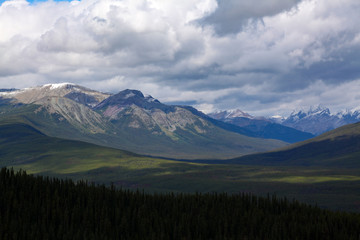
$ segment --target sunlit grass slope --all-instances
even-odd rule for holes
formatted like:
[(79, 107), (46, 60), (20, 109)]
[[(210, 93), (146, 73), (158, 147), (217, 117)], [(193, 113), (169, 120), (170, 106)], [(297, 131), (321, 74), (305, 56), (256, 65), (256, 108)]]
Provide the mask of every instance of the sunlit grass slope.
[(66, 140), (46, 136), (29, 125), (21, 123), (0, 123), (0, 150), (1, 166), (20, 166), (31, 173), (42, 173), (46, 172), (60, 174), (79, 173), (105, 167), (114, 167), (121, 166), (128, 169), (147, 168), (156, 167), (167, 160), (145, 157), (129, 152), (116, 149), (108, 148), (78, 141)]

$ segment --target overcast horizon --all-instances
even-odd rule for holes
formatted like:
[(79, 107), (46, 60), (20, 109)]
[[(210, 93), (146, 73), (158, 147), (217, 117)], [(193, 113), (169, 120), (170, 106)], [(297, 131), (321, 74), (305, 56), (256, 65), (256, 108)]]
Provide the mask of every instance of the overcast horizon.
[(116, 93), (125, 89), (137, 89), (165, 103), (191, 105), (205, 112), (237, 108), (256, 116), (289, 115), (294, 109), (322, 104), (333, 112), (360, 107), (360, 27), (358, 23), (360, 16), (360, 0), (270, 0), (266, 1), (222, 0), (186, 0), (182, 1), (166, 0), (116, 0), (42, 1), (13, 0), (0, 2), (0, 88), (23, 88), (52, 83), (70, 82), (101, 91)]

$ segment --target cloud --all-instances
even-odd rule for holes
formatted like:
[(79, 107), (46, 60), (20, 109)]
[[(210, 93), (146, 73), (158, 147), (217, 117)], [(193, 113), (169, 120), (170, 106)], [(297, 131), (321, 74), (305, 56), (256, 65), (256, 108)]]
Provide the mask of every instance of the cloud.
[(290, 9), (295, 6), (300, 0), (269, 0), (265, 1), (261, 0), (255, 0), (251, 1), (243, 0), (219, 0), (217, 9), (214, 13), (207, 17), (202, 21), (205, 24), (210, 24), (214, 25), (217, 33), (221, 35), (223, 34), (236, 33), (238, 32), (249, 23), (261, 21), (263, 17), (271, 16)]
[(41, 2), (30, 4), (24, 0), (10, 0), (0, 5), (0, 87), (25, 87), (52, 82), (72, 82), (108, 92), (117, 92), (126, 88), (139, 89), (165, 102), (174, 103), (190, 103), (204, 110), (238, 108), (257, 114), (285, 113), (300, 105), (330, 104), (336, 106), (354, 105), (358, 92), (350, 91), (347, 101), (335, 93), (333, 101), (328, 97), (333, 89), (344, 90), (343, 86), (356, 88), (360, 75), (360, 35), (357, 21), (360, 10), (360, 3), (356, 0), (276, 0), (251, 2), (247, 1), (183, 0), (87, 0), (67, 2)]

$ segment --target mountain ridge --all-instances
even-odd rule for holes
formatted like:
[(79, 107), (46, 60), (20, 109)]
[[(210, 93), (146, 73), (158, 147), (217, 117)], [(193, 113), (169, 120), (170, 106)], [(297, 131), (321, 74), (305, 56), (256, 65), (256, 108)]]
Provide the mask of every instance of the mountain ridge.
[[(71, 83), (61, 83), (57, 84), (46, 84), (41, 86), (19, 89), (12, 91), (4, 92), (0, 92), (0, 97), (11, 99), (19, 103), (28, 104), (35, 103), (45, 97), (66, 97), (80, 103), (91, 107), (100, 102), (106, 98), (110, 96), (110, 94), (104, 93), (86, 88), (82, 86)], [(86, 95), (89, 99), (84, 99), (84, 101), (80, 101), (82, 97), (83, 99)], [(75, 95), (79, 92), (79, 96)]]
[[(255, 125), (247, 128), (254, 129), (254, 127), (260, 125), (266, 125), (266, 122), (278, 124), (301, 131), (305, 133), (309, 133), (316, 136), (328, 131), (332, 130), (345, 125), (355, 123), (360, 121), (360, 109), (358, 108), (342, 110), (335, 113), (331, 113), (330, 109), (321, 105), (314, 106), (311, 106), (307, 108), (303, 107), (292, 111), (289, 116), (285, 117), (277, 115), (272, 117), (254, 116), (251, 115), (238, 109), (218, 111), (207, 114), (210, 116), (219, 120), (237, 125), (241, 127), (247, 126), (252, 124)], [(304, 137), (303, 139), (300, 140), (306, 140)], [(291, 143), (297, 142), (296, 140)]]
[(340, 111), (334, 114), (331, 113), (330, 109), (320, 105), (316, 106), (311, 106), (308, 110), (302, 109), (292, 112), (289, 117), (284, 120), (281, 124), (298, 129), (303, 131), (307, 131), (316, 135), (319, 135), (323, 133), (337, 128), (345, 125), (355, 123), (360, 121), (360, 110), (350, 110)]
[[(10, 118), (27, 123), (50, 136), (89, 142), (103, 146), (113, 147), (147, 155), (176, 158), (227, 158), (259, 151), (264, 151), (287, 145), (286, 143), (276, 140), (256, 138), (243, 135), (215, 124), (198, 112), (182, 106), (171, 106), (163, 104), (150, 96), (144, 96), (140, 91), (127, 89), (115, 94), (106, 94), (65, 82), (64, 84), (49, 84), (42, 86), (0, 94), (3, 100), (0, 106), (0, 120)], [(96, 99), (96, 105), (92, 102)], [(15, 107), (16, 103), (21, 105)]]
[(238, 109), (236, 110), (224, 111), (220, 111), (213, 113), (207, 114), (211, 117), (218, 120), (223, 122), (232, 124), (245, 129), (251, 134), (255, 137), (261, 137), (271, 139), (276, 139), (291, 143), (302, 141), (312, 138), (314, 135), (310, 133), (298, 130), (278, 123), (270, 119), (263, 117), (255, 117)]

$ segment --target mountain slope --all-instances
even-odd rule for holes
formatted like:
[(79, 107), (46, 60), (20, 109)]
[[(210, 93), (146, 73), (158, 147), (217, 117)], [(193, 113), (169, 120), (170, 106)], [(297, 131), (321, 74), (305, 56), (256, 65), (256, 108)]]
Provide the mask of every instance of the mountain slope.
[(98, 169), (109, 167), (136, 168), (137, 165), (146, 166), (149, 168), (171, 161), (145, 157), (126, 151), (104, 147), (84, 142), (60, 139), (47, 136), (29, 125), (21, 123), (0, 122), (0, 166), (20, 166), (28, 171), (36, 173), (40, 172), (43, 173), (73, 174), (71, 173), (84, 174), (89, 171), (94, 171)]
[(237, 109), (232, 111), (222, 111), (214, 113), (209, 114), (209, 116), (215, 119), (231, 124), (238, 126), (247, 131), (246, 135), (254, 137), (257, 137), (269, 139), (276, 139), (284, 141), (289, 143), (293, 143), (306, 140), (315, 136), (310, 133), (297, 130), (297, 129), (281, 125), (270, 120), (262, 117), (257, 118), (248, 114)]
[[(194, 157), (219, 158), (225, 158), (230, 156), (237, 152), (243, 153), (256, 151), (266, 148), (272, 148), (285, 144), (279, 141), (256, 138), (252, 138), (232, 132), (226, 130), (217, 126), (210, 121), (199, 114), (196, 114), (187, 107), (181, 106), (169, 106), (161, 103), (150, 96), (145, 97), (141, 92), (127, 89), (109, 97), (99, 104), (94, 109), (99, 112), (113, 124), (116, 129), (120, 129), (125, 132), (131, 132), (126, 136), (135, 141), (134, 137), (141, 136), (142, 148), (147, 148), (149, 144), (156, 144), (159, 152), (161, 156), (182, 158)], [(167, 146), (171, 154), (162, 151), (160, 146)]]
[[(49, 136), (84, 141), (104, 146), (127, 150), (141, 154), (175, 158), (186, 158), (190, 159), (201, 158), (213, 159), (218, 158), (223, 159), (260, 151), (265, 151), (287, 145), (280, 141), (247, 137), (220, 127), (199, 114), (195, 114), (186, 107), (165, 105), (150, 96), (145, 97), (141, 92), (134, 90), (126, 90), (111, 96), (71, 84), (58, 84), (1, 93), (0, 110), (0, 120), (9, 120), (28, 124)], [(99, 102), (93, 107), (85, 96), (96, 96)], [(78, 94), (78, 98), (70, 97), (69, 94)]]
[(289, 166), (320, 166), (329, 167), (352, 168), (360, 168), (360, 123), (356, 123), (354, 124), (346, 125), (337, 129), (328, 132), (312, 139), (299, 143), (294, 144), (277, 151), (259, 154), (255, 154), (246, 156), (228, 161), (232, 163), (278, 166), (276, 165)]
[(44, 98), (55, 97), (65, 97), (87, 106), (94, 106), (106, 98), (110, 96), (110, 94), (103, 93), (96, 91), (77, 85), (70, 83), (61, 83), (59, 84), (47, 84), (42, 86), (22, 89), (21, 90), (11, 89), (7, 91), (0, 91), (0, 97), (5, 98), (12, 99), (16, 102), (26, 104), (35, 103), (39, 101)]

